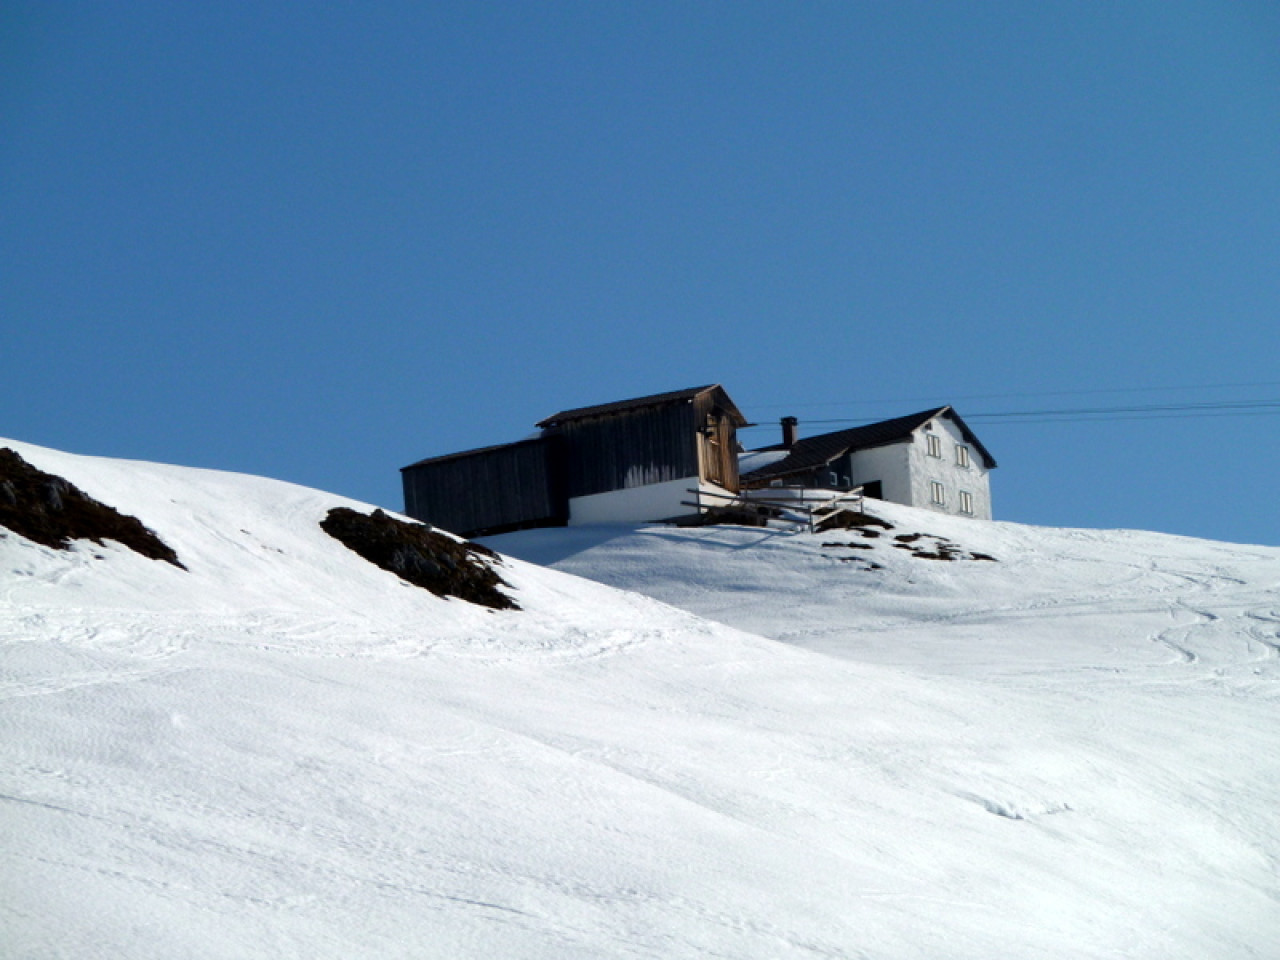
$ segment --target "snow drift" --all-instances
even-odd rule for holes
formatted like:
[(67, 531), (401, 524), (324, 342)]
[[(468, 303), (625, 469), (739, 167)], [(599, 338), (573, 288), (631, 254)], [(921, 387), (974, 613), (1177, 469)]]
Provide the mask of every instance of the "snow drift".
[[(436, 597), (367, 562), (320, 529), (331, 509), (371, 507), (285, 483), (207, 471), (87, 458), (11, 443), (26, 460), (143, 523), (182, 558), (186, 571), (105, 541), (61, 551), (0, 531), (0, 888), (0, 925), (7, 955), (26, 957), (1104, 957), (1261, 957), (1280, 945), (1279, 737), (1280, 551), (1129, 533), (1057, 531), (949, 520), (900, 508), (883, 512), (895, 531), (786, 536), (744, 529), (568, 529), (497, 538), (497, 547), (628, 587), (632, 593), (511, 558), (500, 569), (518, 611)], [(996, 561), (929, 559), (890, 544), (917, 531)]]

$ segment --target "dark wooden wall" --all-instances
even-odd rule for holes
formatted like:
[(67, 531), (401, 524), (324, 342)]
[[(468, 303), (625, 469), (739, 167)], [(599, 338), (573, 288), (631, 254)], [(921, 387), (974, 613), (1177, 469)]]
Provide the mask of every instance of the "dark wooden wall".
[(687, 401), (572, 420), (555, 426), (554, 431), (565, 440), (570, 497), (586, 496), (639, 485), (693, 477), (712, 479), (733, 491), (738, 488), (736, 423), (718, 400), (718, 391), (707, 391)]
[(560, 438), (545, 437), (414, 464), (402, 470), (406, 514), (462, 536), (470, 537), (541, 526), (551, 526), (567, 524), (568, 512)]
[(565, 441), (570, 497), (586, 496), (649, 483), (660, 482), (699, 475), (693, 403), (683, 402), (672, 405), (648, 408), (570, 421), (554, 428)]
[(715, 482), (734, 492), (739, 488), (736, 430), (742, 418), (720, 387), (711, 388), (684, 399), (550, 422), (540, 438), (422, 461), (402, 469), (406, 514), (466, 537), (568, 523), (568, 499), (692, 477)]

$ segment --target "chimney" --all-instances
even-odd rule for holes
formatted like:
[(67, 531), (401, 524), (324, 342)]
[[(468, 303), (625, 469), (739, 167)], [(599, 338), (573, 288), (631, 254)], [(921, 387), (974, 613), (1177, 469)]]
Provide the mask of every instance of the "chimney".
[(797, 435), (798, 419), (792, 416), (788, 416), (781, 419), (782, 437), (782, 444), (788, 451), (794, 446), (798, 438)]

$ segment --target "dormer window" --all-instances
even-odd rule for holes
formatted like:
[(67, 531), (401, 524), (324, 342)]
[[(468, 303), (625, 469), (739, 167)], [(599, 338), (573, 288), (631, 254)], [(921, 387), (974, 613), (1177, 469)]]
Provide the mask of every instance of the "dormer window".
[(938, 458), (942, 458), (942, 444), (941, 439), (937, 434), (930, 433), (926, 435), (927, 445), (927, 451), (929, 456)]
[(956, 451), (956, 465), (961, 468), (969, 468), (970, 464), (970, 458), (968, 446), (961, 444), (957, 444), (955, 449)]

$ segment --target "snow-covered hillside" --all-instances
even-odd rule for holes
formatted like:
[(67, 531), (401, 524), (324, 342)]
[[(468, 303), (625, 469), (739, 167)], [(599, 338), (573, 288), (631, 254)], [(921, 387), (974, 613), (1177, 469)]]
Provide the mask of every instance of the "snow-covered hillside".
[[(16, 957), (484, 957), (529, 958), (624, 957), (1270, 957), (1280, 953), (1280, 592), (1280, 551), (1159, 537), (976, 524), (886, 507), (893, 530), (788, 537), (756, 530), (558, 530), (500, 537), (494, 545), (657, 596), (685, 609), (512, 559), (500, 571), (523, 610), (502, 612), (435, 597), (364, 561), (318, 527), (330, 508), (360, 504), (283, 483), (228, 474), (87, 458), (0, 441), (153, 529), (187, 569), (90, 542), (65, 552), (0, 535), (0, 953)], [(948, 537), (966, 559), (924, 560), (921, 539), (893, 548), (893, 537), (921, 532)]]

